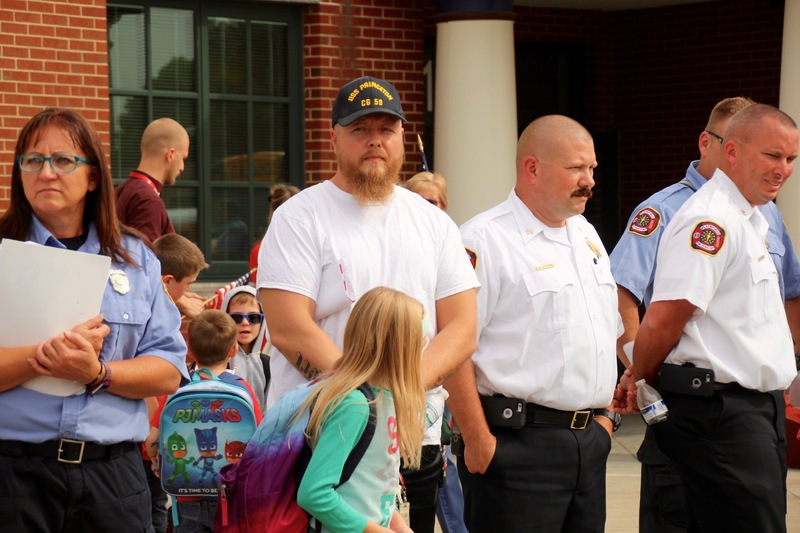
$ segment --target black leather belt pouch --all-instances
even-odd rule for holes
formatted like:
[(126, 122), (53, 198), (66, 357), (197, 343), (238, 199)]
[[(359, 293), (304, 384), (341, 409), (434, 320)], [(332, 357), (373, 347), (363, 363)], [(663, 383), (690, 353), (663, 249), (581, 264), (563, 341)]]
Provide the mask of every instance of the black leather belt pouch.
[(491, 427), (512, 428), (520, 429), (525, 426), (526, 420), (526, 403), (522, 400), (500, 396), (480, 396), (480, 398), (487, 422)]
[(679, 394), (702, 397), (711, 397), (714, 392), (714, 372), (710, 369), (699, 368), (690, 363), (686, 363), (682, 365), (663, 363), (661, 367), (657, 383), (657, 388), (662, 391)]

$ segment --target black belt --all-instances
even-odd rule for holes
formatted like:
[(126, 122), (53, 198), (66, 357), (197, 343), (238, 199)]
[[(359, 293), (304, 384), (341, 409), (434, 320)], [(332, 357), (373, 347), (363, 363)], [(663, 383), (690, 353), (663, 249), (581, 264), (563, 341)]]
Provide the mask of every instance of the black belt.
[(742, 386), (735, 382), (725, 383), (718, 382), (714, 382), (713, 387), (715, 391), (723, 391), (742, 390), (746, 390)]
[(64, 439), (46, 441), (41, 443), (33, 443), (10, 440), (0, 440), (0, 454), (17, 457), (27, 455), (49, 457), (54, 458), (63, 463), (78, 464), (88, 460), (109, 459), (117, 457), (135, 448), (135, 443), (129, 441), (108, 445), (103, 445), (95, 443), (62, 438)]
[(581, 430), (585, 429), (591, 420), (593, 411), (590, 409), (574, 411), (562, 411), (530, 403), (526, 403), (526, 425), (535, 425), (539, 424), (548, 425), (557, 425), (569, 427), (570, 429)]
[(494, 427), (521, 428), (525, 426), (540, 425), (556, 425), (563, 426), (576, 430), (584, 430), (593, 418), (593, 409), (588, 409), (573, 411), (563, 411), (550, 408), (531, 403), (526, 403), (521, 400), (500, 396), (485, 396), (481, 395), (480, 399), (488, 425)]

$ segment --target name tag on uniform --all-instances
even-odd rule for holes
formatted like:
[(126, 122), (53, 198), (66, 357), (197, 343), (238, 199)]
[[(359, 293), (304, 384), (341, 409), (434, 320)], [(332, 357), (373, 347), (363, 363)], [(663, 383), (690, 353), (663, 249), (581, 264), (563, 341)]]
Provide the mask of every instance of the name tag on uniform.
[(537, 266), (536, 265), (536, 270), (539, 271), (544, 270), (555, 267), (557, 265), (554, 263), (549, 263)]

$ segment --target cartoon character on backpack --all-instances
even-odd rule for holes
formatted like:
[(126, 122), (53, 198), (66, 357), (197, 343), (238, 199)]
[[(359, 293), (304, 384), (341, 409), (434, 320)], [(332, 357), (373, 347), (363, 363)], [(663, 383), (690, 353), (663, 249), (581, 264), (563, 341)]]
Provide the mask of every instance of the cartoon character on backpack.
[(193, 466), (197, 467), (202, 460), (203, 467), (197, 484), (204, 485), (204, 481), (207, 475), (210, 475), (211, 486), (215, 486), (217, 479), (217, 472), (213, 462), (223, 458), (222, 454), (218, 454), (217, 427), (202, 429), (194, 428), (198, 450), (200, 457), (194, 461)]
[(232, 464), (240, 461), (244, 453), (246, 447), (246, 443), (241, 441), (226, 442), (225, 447), (225, 457), (227, 462)]
[(167, 447), (168, 453), (166, 456), (166, 460), (169, 464), (174, 465), (174, 470), (165, 483), (171, 486), (178, 477), (183, 477), (183, 484), (188, 483), (191, 481), (185, 467), (194, 460), (194, 457), (185, 458), (188, 453), (185, 438), (180, 435), (175, 431), (167, 438)]

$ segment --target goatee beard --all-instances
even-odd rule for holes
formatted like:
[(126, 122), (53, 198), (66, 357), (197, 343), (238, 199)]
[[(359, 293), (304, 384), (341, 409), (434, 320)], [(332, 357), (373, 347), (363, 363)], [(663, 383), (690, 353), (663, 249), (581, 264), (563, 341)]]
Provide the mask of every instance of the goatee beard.
[(342, 172), (349, 180), (352, 186), (351, 194), (360, 205), (372, 205), (385, 203), (392, 193), (395, 185), (399, 180), (399, 172), (402, 166), (403, 158), (398, 157), (393, 159), (388, 159), (383, 163), (372, 163), (366, 164), (364, 169), (352, 165), (340, 158), (339, 167)]

